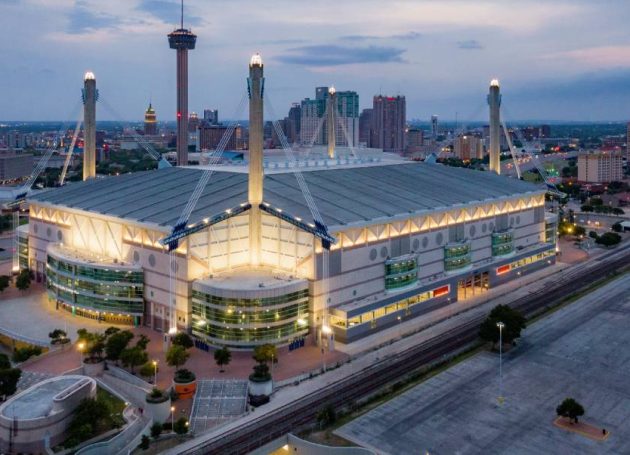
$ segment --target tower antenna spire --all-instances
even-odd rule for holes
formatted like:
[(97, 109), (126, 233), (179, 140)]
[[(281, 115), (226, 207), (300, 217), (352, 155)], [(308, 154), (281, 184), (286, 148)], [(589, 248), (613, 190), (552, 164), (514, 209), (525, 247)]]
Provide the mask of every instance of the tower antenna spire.
[(181, 29), (185, 28), (183, 26), (184, 6), (184, 0), (181, 0)]

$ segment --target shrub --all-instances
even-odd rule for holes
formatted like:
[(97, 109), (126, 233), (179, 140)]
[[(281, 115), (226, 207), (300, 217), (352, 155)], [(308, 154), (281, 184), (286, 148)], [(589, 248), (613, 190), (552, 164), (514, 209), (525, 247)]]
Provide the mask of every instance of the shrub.
[(162, 403), (168, 400), (169, 399), (169, 395), (164, 391), (156, 387), (154, 387), (151, 392), (146, 395), (146, 401), (149, 403)]
[(196, 377), (194, 373), (187, 369), (178, 369), (175, 373), (174, 377), (174, 381), (178, 383), (188, 383), (193, 381), (197, 378)]
[(497, 325), (501, 321), (504, 325), (501, 336), (503, 343), (512, 343), (515, 339), (520, 337), (521, 332), (526, 326), (526, 320), (520, 312), (506, 305), (497, 305), (490, 313), (486, 319), (482, 324), (480, 328), (479, 335), (483, 340), (490, 341), (495, 344), (499, 341), (500, 335), (500, 331)]
[(254, 373), (250, 374), (249, 379), (253, 382), (265, 382), (271, 380), (271, 376), (268, 365), (261, 363), (254, 366)]
[(181, 435), (186, 434), (188, 431), (189, 425), (188, 420), (184, 417), (180, 417), (174, 424), (174, 430), (176, 434)]
[(153, 437), (153, 439), (157, 440), (161, 434), (163, 429), (162, 425), (158, 422), (157, 422), (152, 425), (150, 429), (151, 437)]
[(612, 232), (607, 232), (598, 237), (597, 241), (596, 239), (596, 243), (597, 243), (604, 246), (612, 246), (617, 244), (621, 242), (621, 237), (619, 234)]
[(0, 277), (0, 292), (4, 291), (7, 287), (8, 289), (11, 279), (11, 277), (9, 276), (3, 275), (1, 276)]
[(28, 346), (21, 348), (16, 348), (13, 354), (12, 358), (15, 363), (23, 362), (29, 359), (30, 357), (40, 355), (43, 351), (41, 347), (37, 346)]
[(140, 443), (138, 447), (139, 449), (146, 450), (150, 447), (150, 439), (147, 435), (143, 435)]

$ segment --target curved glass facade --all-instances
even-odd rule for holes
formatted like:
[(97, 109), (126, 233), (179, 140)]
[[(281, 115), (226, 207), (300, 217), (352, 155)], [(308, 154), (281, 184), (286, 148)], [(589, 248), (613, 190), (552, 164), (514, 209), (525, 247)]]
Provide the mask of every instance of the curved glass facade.
[(447, 272), (461, 269), (471, 265), (471, 248), (470, 241), (458, 244), (450, 244), (444, 247), (444, 267)]
[(513, 235), (513, 231), (504, 231), (506, 232), (494, 233), (493, 232), (491, 241), (492, 245), (492, 256), (500, 256), (509, 254), (513, 252), (514, 250)]
[(114, 315), (142, 316), (144, 311), (143, 287), (143, 271), (139, 269), (132, 269), (128, 267), (117, 269), (113, 266), (88, 263), (80, 263), (60, 255), (55, 256), (53, 252), (49, 251), (46, 266), (47, 286), (50, 295), (65, 305), (64, 308), (70, 307), (75, 313), (75, 307), (101, 314), (103, 319), (107, 319), (107, 314)]
[(385, 290), (392, 290), (402, 288), (413, 284), (417, 282), (417, 258), (413, 256), (408, 255), (402, 257), (390, 259), (385, 262)]
[(192, 300), (192, 322), (193, 334), (207, 340), (212, 344), (218, 344), (237, 347), (249, 347), (266, 343), (281, 344), (308, 333), (309, 303), (309, 290), (305, 288), (297, 291), (272, 297), (252, 298), (229, 298), (216, 296), (205, 291), (193, 289)]

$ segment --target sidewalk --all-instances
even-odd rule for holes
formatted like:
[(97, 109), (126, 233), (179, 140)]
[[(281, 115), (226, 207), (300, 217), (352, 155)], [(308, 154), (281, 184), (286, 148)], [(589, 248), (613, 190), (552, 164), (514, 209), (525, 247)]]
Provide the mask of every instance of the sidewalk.
[[(351, 375), (361, 371), (381, 360), (443, 334), (468, 321), (478, 316), (487, 314), (494, 306), (503, 303), (507, 303), (543, 288), (564, 275), (576, 270), (564, 264), (555, 265), (555, 272), (550, 276), (550, 267), (527, 276), (539, 283), (532, 286), (526, 287), (520, 281), (518, 287), (509, 292), (498, 295), (491, 301), (479, 304), (463, 312), (436, 323), (422, 331), (392, 343), (353, 358), (352, 362), (343, 364), (339, 367), (324, 374), (302, 382), (298, 385), (285, 387), (274, 392), (271, 402), (258, 408), (253, 412), (216, 430), (213, 430), (164, 453), (174, 455), (188, 448), (193, 448), (204, 441), (213, 439), (221, 434), (237, 429), (243, 425), (281, 407), (296, 401), (326, 386), (340, 381)], [(593, 260), (588, 263), (577, 266), (588, 269), (599, 261)], [(613, 255), (627, 252), (627, 248), (616, 250)]]

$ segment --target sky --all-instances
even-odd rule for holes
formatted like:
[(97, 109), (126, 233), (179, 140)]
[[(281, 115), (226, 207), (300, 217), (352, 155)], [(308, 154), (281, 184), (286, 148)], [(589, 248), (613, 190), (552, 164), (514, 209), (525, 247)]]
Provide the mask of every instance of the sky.
[[(443, 119), (484, 120), (487, 116), (486, 95), (490, 79), (499, 78), (503, 95), (503, 114), (506, 121), (533, 120), (607, 121), (630, 120), (630, 2), (626, 0), (238, 0), (186, 0), (184, 25), (198, 35), (196, 50), (189, 52), (189, 111), (201, 112), (204, 108), (217, 108), (222, 119), (247, 118), (246, 109), (236, 109), (246, 91), (247, 65), (252, 54), (260, 51), (265, 65), (268, 118), (284, 117), (292, 103), (314, 95), (315, 86), (333, 85), (339, 90), (357, 90), (361, 108), (371, 107), (373, 94), (406, 95), (408, 119), (427, 120), (433, 113)], [(78, 120), (83, 73), (88, 70), (95, 72), (101, 99), (96, 112), (100, 120), (140, 120), (150, 100), (160, 120), (175, 119), (175, 52), (169, 48), (166, 36), (179, 22), (178, 0), (0, 0), (0, 121)]]

